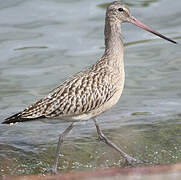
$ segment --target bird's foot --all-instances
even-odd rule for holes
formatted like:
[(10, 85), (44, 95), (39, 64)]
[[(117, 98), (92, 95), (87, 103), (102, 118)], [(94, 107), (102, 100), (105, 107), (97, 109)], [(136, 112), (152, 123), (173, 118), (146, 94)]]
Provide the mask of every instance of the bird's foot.
[(129, 155), (126, 154), (124, 158), (125, 158), (125, 161), (126, 159), (125, 165), (129, 165), (134, 166), (135, 164), (139, 164), (143, 163), (143, 162), (134, 158)]
[(56, 168), (53, 167), (49, 169), (51, 173), (52, 174), (56, 175), (58, 173)]
[(96, 140), (100, 141), (104, 141), (104, 139), (102, 137), (98, 136)]

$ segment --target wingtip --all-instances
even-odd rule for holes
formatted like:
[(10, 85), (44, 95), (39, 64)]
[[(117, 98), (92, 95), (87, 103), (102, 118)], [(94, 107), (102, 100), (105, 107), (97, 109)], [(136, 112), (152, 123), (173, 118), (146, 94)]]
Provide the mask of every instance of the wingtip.
[(22, 117), (21, 114), (22, 116), (21, 112), (16, 114), (15, 114), (11, 116), (4, 120), (1, 124), (11, 124), (9, 125), (14, 124), (20, 122), (22, 122), (34, 120), (45, 118), (45, 116), (44, 115), (37, 117), (33, 118), (35, 117), (30, 118)]
[(5, 119), (1, 124), (8, 124), (15, 123), (20, 121), (21, 113), (16, 113), (18, 114), (15, 114)]
[(5, 119), (2, 123), (1, 121), (1, 124), (8, 124)]

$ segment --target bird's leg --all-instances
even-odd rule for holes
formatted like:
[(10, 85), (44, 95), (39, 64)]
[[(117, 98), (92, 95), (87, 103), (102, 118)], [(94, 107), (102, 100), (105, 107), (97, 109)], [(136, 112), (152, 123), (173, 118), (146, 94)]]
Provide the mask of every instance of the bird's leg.
[(125, 158), (126, 162), (130, 165), (133, 165), (134, 163), (135, 162), (140, 163), (142, 162), (138, 160), (125, 153), (124, 151), (119, 148), (113, 143), (104, 135), (97, 122), (96, 118), (93, 119), (96, 127), (99, 138), (101, 140), (108, 145), (114, 149), (121, 154), (122, 157)]
[(71, 123), (71, 125), (67, 127), (63, 133), (59, 136), (58, 144), (57, 145), (56, 155), (52, 169), (52, 172), (56, 174), (57, 172), (57, 168), (59, 156), (61, 149), (61, 145), (63, 142), (65, 136), (70, 132), (73, 127), (73, 124), (75, 123)]

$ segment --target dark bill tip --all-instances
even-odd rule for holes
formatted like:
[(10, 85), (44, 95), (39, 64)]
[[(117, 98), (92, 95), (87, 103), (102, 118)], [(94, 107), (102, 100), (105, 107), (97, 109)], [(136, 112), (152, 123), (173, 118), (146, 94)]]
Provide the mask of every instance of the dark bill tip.
[(149, 27), (144, 24), (140, 21), (133, 17), (131, 17), (129, 22), (136, 25), (137, 26), (143, 29), (156, 35), (162, 38), (175, 44), (177, 44), (177, 42), (159, 33), (153, 30)]

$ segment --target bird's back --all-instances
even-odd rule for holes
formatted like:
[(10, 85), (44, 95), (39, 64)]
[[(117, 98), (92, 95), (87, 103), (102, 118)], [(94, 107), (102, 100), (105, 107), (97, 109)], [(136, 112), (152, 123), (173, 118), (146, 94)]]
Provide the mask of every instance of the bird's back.
[[(3, 123), (12, 123), (31, 120), (34, 120), (42, 118), (65, 118), (74, 120), (75, 119), (88, 119), (92, 116), (95, 116), (108, 109), (102, 105), (104, 105), (107, 102), (118, 92), (120, 88), (118, 86), (119, 80), (118, 75), (113, 68), (110, 67), (106, 62), (104, 56), (101, 60), (91, 67), (74, 75), (66, 80), (59, 86), (53, 90), (45, 97), (41, 99), (35, 103), (31, 105), (24, 110), (6, 119)], [(122, 89), (119, 95), (121, 95)], [(93, 114), (90, 112), (94, 112)], [(104, 107), (101, 109), (99, 108)]]

